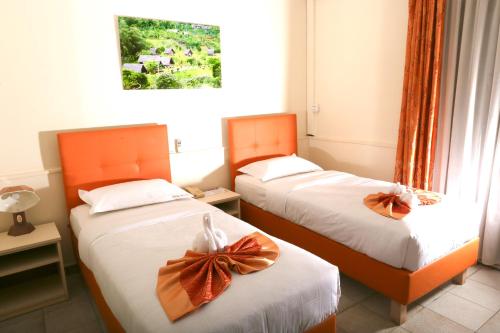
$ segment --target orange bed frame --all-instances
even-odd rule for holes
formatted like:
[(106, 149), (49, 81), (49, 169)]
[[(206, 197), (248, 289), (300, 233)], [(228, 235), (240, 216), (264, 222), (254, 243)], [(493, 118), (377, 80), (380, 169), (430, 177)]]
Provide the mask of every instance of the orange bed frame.
[[(159, 178), (171, 181), (168, 140), (166, 125), (150, 125), (142, 126), (89, 131), (58, 133), (58, 139), (66, 201), (68, 211), (83, 203), (78, 196), (78, 189), (91, 190), (98, 187), (135, 180)], [(109, 332), (126, 332), (109, 307), (92, 272), (80, 259), (78, 251), (78, 241), (71, 229), (73, 248), (84, 278), (96, 303)], [(335, 332), (336, 317), (333, 313), (322, 322), (307, 331), (309, 333)]]
[[(391, 299), (391, 318), (398, 324), (404, 323), (407, 316), (407, 305), (451, 279), (456, 283), (461, 284), (465, 281), (465, 270), (477, 262), (479, 242), (478, 238), (472, 240), (440, 259), (413, 272), (396, 268), (376, 260), (317, 233), (241, 200), (241, 218), (266, 232), (303, 248), (338, 266), (341, 271), (348, 276), (383, 294)], [(295, 114), (279, 114), (258, 116), (231, 118), (227, 122), (229, 150), (230, 172), (233, 189), (235, 177), (239, 174), (237, 170), (244, 165), (255, 161), (277, 156), (289, 155), (297, 152), (296, 119)]]

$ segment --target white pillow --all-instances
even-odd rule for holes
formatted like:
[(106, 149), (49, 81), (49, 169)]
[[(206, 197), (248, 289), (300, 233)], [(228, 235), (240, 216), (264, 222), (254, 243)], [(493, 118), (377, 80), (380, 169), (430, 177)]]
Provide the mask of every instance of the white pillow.
[(91, 191), (79, 190), (79, 196), (83, 201), (91, 206), (90, 214), (105, 212), (134, 207), (175, 200), (192, 197), (192, 195), (163, 179), (153, 179), (149, 180), (134, 181), (116, 184), (97, 188)]
[(237, 171), (247, 174), (259, 179), (264, 182), (274, 179), (296, 174), (323, 170), (321, 167), (309, 161), (299, 157), (294, 154), (293, 155), (269, 159), (255, 162), (244, 166)]

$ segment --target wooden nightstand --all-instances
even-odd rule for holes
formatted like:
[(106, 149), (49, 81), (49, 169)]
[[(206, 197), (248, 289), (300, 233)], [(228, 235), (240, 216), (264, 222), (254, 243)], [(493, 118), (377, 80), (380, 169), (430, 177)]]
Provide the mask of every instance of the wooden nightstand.
[(35, 230), (31, 233), (15, 237), (7, 235), (7, 232), (0, 233), (0, 321), (26, 312), (68, 299), (68, 294), (61, 249), (61, 237), (55, 224), (53, 222), (34, 226)]
[(207, 203), (220, 209), (230, 215), (240, 218), (240, 194), (231, 191), (223, 188), (221, 188), (214, 190), (205, 192), (205, 197), (197, 199), (198, 200)]

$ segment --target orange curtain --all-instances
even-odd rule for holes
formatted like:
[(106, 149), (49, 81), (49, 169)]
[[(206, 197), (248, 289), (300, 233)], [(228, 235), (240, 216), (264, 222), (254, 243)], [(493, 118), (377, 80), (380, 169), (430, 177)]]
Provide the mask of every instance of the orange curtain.
[(405, 69), (403, 87), (403, 91), (394, 181), (413, 187), (428, 190), (432, 189), (432, 178), (436, 141), (440, 86), (441, 63), (446, 0), (409, 0), (409, 10)]

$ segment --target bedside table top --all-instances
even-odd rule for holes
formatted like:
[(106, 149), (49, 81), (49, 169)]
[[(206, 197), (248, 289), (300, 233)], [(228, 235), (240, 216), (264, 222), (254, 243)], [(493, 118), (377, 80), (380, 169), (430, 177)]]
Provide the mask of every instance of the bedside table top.
[(4, 255), (10, 253), (17, 252), (56, 242), (61, 240), (61, 237), (54, 222), (46, 223), (45, 224), (35, 225), (35, 230), (28, 234), (17, 236), (9, 236), (6, 232), (0, 233), (0, 255)]
[(236, 193), (224, 188), (222, 188), (223, 192), (217, 193), (213, 195), (209, 195), (202, 198), (198, 198), (197, 200), (210, 204), (214, 204), (226, 202), (238, 199), (240, 198), (240, 194)]

